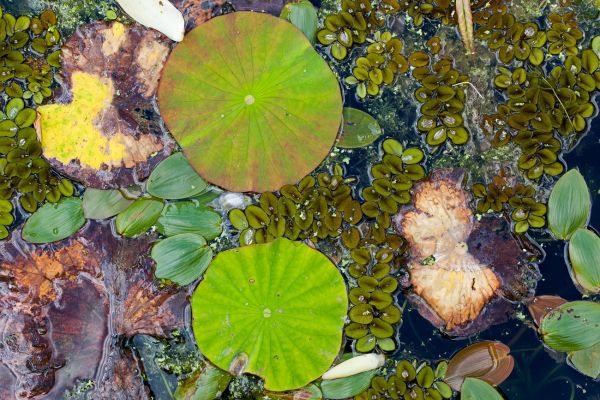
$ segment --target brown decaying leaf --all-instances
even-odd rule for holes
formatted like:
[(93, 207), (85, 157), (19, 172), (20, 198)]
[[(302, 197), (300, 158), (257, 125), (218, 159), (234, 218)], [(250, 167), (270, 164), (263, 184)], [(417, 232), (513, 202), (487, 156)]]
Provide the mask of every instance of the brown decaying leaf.
[(465, 378), (470, 377), (481, 379), (492, 385), (496, 386), (502, 383), (512, 372), (514, 365), (514, 358), (509, 354), (510, 348), (504, 344), (498, 341), (482, 341), (468, 346), (462, 349), (451, 358), (448, 363), (448, 368), (444, 379), (454, 390), (459, 391)]
[(409, 300), (425, 318), (451, 336), (469, 336), (506, 319), (513, 308), (514, 303), (533, 295), (539, 273), (536, 267), (527, 262), (527, 258), (537, 253), (532, 245), (522, 241), (511, 233), (509, 224), (505, 219), (486, 216), (477, 221), (469, 207), (470, 195), (462, 188), (463, 170), (439, 170), (434, 173), (430, 179), (416, 184), (414, 190), (414, 206), (404, 207), (394, 218), (396, 229), (410, 244), (410, 258), (408, 264), (411, 286), (408, 296)]
[(23, 241), (18, 230), (12, 235), (12, 240), (0, 243), (0, 373), (2, 373), (0, 393), (2, 399), (29, 398), (46, 394), (50, 398), (59, 398), (80, 379), (93, 379), (96, 384), (89, 398), (107, 399), (145, 399), (148, 394), (132, 356), (117, 346), (121, 339), (141, 333), (164, 337), (173, 329), (182, 327), (187, 292), (170, 287), (159, 289), (153, 281), (152, 263), (147, 253), (154, 237), (147, 236), (136, 239), (126, 239), (114, 236), (108, 223), (90, 222), (82, 231), (68, 239), (49, 245), (34, 246)]
[[(125, 26), (119, 23), (94, 22), (80, 27), (62, 48), (61, 89), (53, 103), (60, 104), (73, 103), (73, 77), (82, 73), (94, 76), (110, 88), (112, 100), (101, 108), (97, 115), (90, 115), (91, 124), (103, 135), (111, 140), (107, 146), (96, 150), (102, 163), (100, 167), (87, 164), (85, 160), (80, 160), (77, 150), (67, 157), (52, 153), (53, 149), (45, 146), (44, 153), (54, 167), (67, 175), (92, 187), (102, 188), (127, 186), (148, 176), (155, 165), (172, 152), (175, 143), (160, 125), (160, 120), (154, 110), (152, 99), (156, 91), (162, 67), (171, 49), (171, 43), (166, 37), (154, 30), (145, 28), (140, 25)], [(51, 118), (44, 115), (44, 107), (40, 107), (41, 120), (36, 125), (43, 144), (51, 141), (56, 133), (44, 124), (44, 118)], [(109, 146), (115, 143), (125, 146), (122, 159), (113, 159)], [(85, 147), (87, 142), (84, 137), (80, 142), (80, 147)], [(86, 124), (86, 121), (74, 121), (78, 124)]]
[(528, 305), (528, 309), (531, 316), (534, 321), (535, 325), (539, 327), (542, 319), (549, 312), (553, 309), (569, 301), (559, 296), (547, 295), (543, 295), (541, 296), (536, 296)]

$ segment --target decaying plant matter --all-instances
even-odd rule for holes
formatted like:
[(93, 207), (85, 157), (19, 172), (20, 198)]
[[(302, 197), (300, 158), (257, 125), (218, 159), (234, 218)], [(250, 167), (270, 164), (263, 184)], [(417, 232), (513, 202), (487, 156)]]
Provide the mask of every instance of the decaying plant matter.
[(431, 179), (416, 183), (414, 193), (414, 206), (402, 208), (395, 218), (396, 229), (409, 242), (411, 254), (408, 265), (411, 289), (408, 297), (422, 315), (436, 326), (452, 336), (466, 336), (476, 333), (505, 318), (513, 303), (532, 295), (538, 275), (537, 270), (528, 264), (528, 258), (534, 253), (523, 251), (524, 244), (511, 234), (507, 220), (485, 216), (477, 221), (469, 207), (470, 195), (462, 188), (463, 170), (441, 170), (433, 173)]

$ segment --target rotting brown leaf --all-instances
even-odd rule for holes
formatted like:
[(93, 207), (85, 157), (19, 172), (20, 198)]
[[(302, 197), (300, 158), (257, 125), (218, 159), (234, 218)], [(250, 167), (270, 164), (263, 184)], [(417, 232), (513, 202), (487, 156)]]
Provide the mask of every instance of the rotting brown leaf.
[[(152, 263), (147, 254), (153, 238), (149, 236), (136, 239), (127, 239), (114, 236), (108, 223), (90, 222), (85, 228), (72, 237), (51, 245), (31, 245), (21, 240), (18, 229), (13, 235), (12, 240), (0, 244), (0, 371), (10, 370), (13, 378), (7, 384), (15, 390), (1, 399), (46, 395), (50, 398), (59, 398), (80, 379), (94, 379), (95, 385), (88, 397), (102, 399), (109, 398), (140, 399), (149, 397), (135, 361), (117, 345), (123, 339), (140, 333), (165, 336), (173, 329), (182, 327), (186, 296), (186, 291), (172, 287), (160, 288), (153, 282)], [(44, 264), (51, 266), (47, 271)]]
[(506, 319), (514, 307), (514, 302), (532, 297), (539, 274), (536, 267), (529, 264), (528, 259), (537, 254), (532, 245), (525, 243), (510, 233), (510, 225), (505, 219), (485, 216), (478, 222), (469, 207), (470, 195), (462, 188), (463, 170), (439, 170), (428, 180), (417, 183), (414, 189), (414, 206), (405, 207), (394, 217), (397, 230), (410, 244), (409, 272), (411, 285), (408, 299), (426, 319), (451, 336), (470, 336)]

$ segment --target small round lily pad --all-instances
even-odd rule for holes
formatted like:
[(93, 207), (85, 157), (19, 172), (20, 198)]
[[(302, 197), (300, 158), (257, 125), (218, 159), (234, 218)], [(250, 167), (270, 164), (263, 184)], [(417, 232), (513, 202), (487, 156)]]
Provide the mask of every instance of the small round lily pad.
[(295, 183), (310, 172), (326, 157), (336, 138), (341, 123), (342, 103), (339, 85), (335, 76), (301, 31), (285, 20), (264, 14), (251, 12), (236, 12), (212, 19), (189, 32), (181, 43), (176, 46), (166, 63), (159, 86), (158, 99), (161, 114), (171, 132), (183, 149), (184, 154), (198, 173), (208, 181), (232, 191), (275, 191), (285, 184)]
[(302, 387), (322, 375), (331, 365), (340, 350), (344, 321), (347, 308), (346, 286), (339, 271), (326, 256), (302, 243), (281, 238), (267, 244), (253, 245), (222, 252), (214, 259), (192, 297), (193, 328), (197, 343), (203, 354), (218, 367), (228, 370), (243, 359), (247, 362), (242, 370), (262, 377), (268, 390), (281, 391)]

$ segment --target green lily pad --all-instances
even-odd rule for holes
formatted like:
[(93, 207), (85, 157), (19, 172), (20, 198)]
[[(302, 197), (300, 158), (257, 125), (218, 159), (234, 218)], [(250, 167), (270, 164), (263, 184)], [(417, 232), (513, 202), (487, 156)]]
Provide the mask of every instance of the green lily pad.
[(326, 256), (302, 243), (280, 238), (268, 244), (253, 245), (226, 251), (217, 255), (192, 296), (193, 329), (199, 348), (208, 359), (221, 368), (229, 370), (233, 362), (246, 359), (244, 371), (261, 376), (268, 390), (280, 391), (299, 388), (321, 376), (331, 365), (338, 353), (342, 339), (342, 333), (347, 307), (346, 287), (341, 274)]
[(163, 209), (156, 225), (159, 232), (166, 236), (172, 236), (184, 233), (195, 233), (202, 236), (207, 240), (211, 240), (219, 236), (222, 231), (222, 220), (220, 215), (211, 209), (191, 201), (169, 204)]
[(91, 188), (87, 188), (84, 193), (83, 198), (83, 207), (85, 217), (89, 219), (98, 219), (98, 220), (110, 218), (125, 210), (133, 201), (126, 198), (123, 195), (120, 191), (115, 189), (105, 190)]
[(41, 207), (33, 214), (29, 218), (23, 227), (22, 236), (24, 240), (33, 243), (48, 243), (58, 241), (67, 238), (79, 230), (85, 223), (84, 213), (81, 199), (77, 198), (65, 198), (57, 203), (47, 203)]
[(209, 266), (213, 254), (211, 249), (207, 246), (206, 241), (202, 236), (191, 233), (185, 233), (170, 237), (160, 241), (152, 248), (151, 255), (156, 263), (156, 268), (155, 275), (157, 278), (168, 279), (182, 286), (187, 285), (200, 277)]
[(569, 255), (572, 277), (580, 288), (585, 294), (594, 294), (600, 292), (600, 237), (590, 230), (584, 229), (578, 229), (571, 238), (568, 245)]
[(192, 197), (203, 193), (207, 188), (207, 183), (196, 173), (182, 153), (178, 152), (170, 156), (159, 163), (149, 176), (147, 184), (147, 189), (149, 193), (156, 197), (166, 199), (182, 199)]
[(314, 169), (327, 155), (336, 138), (341, 121), (342, 103), (340, 88), (335, 76), (301, 31), (285, 20), (261, 13), (249, 12), (237, 12), (214, 18), (190, 31), (181, 43), (176, 46), (165, 65), (159, 87), (158, 98), (161, 114), (171, 132), (183, 149), (184, 154), (198, 173), (208, 181), (232, 191), (274, 191), (286, 184), (295, 183)]
[(127, 237), (132, 237), (145, 232), (152, 227), (159, 217), (164, 206), (162, 201), (151, 199), (139, 199), (134, 201), (131, 205), (117, 216), (115, 223), (117, 231), (120, 234)]
[(470, 377), (465, 379), (460, 391), (461, 395), (460, 400), (503, 400), (503, 398), (498, 392), (495, 388), (488, 383), (482, 380), (475, 378)]
[(570, 364), (581, 373), (594, 379), (598, 378), (600, 375), (600, 342), (589, 348), (569, 353), (568, 358)]
[(600, 303), (589, 301), (573, 301), (561, 305), (555, 308), (546, 314), (542, 320), (540, 327), (540, 332), (545, 343), (549, 346), (556, 350), (569, 352), (581, 350), (595, 345), (600, 342)]
[(382, 133), (382, 129), (376, 120), (370, 115), (360, 110), (347, 107), (343, 111), (343, 127), (340, 139), (337, 144), (337, 147), (348, 148), (357, 148), (366, 146), (374, 142)]
[(550, 229), (558, 239), (568, 240), (575, 231), (579, 228), (584, 228), (587, 224), (590, 215), (591, 205), (590, 194), (586, 183), (582, 175), (576, 170), (570, 170), (558, 180), (551, 192), (548, 205), (548, 225)]

